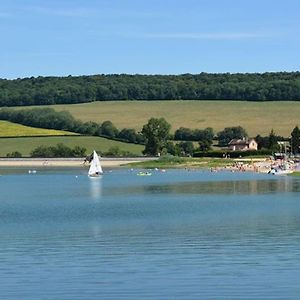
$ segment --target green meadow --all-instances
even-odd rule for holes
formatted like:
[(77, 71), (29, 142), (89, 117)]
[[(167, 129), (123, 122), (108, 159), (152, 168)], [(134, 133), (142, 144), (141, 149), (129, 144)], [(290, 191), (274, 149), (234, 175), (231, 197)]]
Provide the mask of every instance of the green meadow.
[(9, 138), (0, 138), (0, 156), (5, 157), (7, 153), (10, 153), (14, 151), (19, 151), (24, 156), (29, 156), (31, 151), (35, 148), (41, 145), (48, 146), (54, 146), (59, 143), (63, 143), (67, 146), (72, 148), (77, 145), (83, 147), (87, 149), (87, 154), (90, 154), (94, 149), (99, 152), (106, 152), (112, 147), (119, 147), (120, 150), (124, 151), (128, 151), (136, 155), (140, 155), (145, 146), (126, 143), (120, 142), (107, 139), (99, 137), (85, 136), (68, 136), (60, 137), (56, 137), (31, 137)]
[(31, 136), (29, 137), (38, 136), (61, 136), (72, 135), (76, 135), (78, 134), (70, 132), (59, 130), (54, 130), (38, 128), (31, 127), (5, 121), (0, 120), (0, 137), (24, 137)]
[(298, 124), (300, 125), (300, 102), (286, 101), (262, 102), (230, 101), (202, 101), (182, 100), (174, 101), (115, 101), (95, 102), (80, 104), (56, 105), (50, 106), (59, 111), (64, 110), (69, 111), (74, 117), (86, 121), (94, 121), (99, 123), (110, 119), (119, 129), (124, 128), (133, 128), (140, 130), (150, 117), (164, 117), (172, 126), (173, 131), (180, 127), (197, 128), (202, 128), (211, 127), (216, 131), (221, 131), (224, 127), (237, 126), (242, 126), (247, 130), (250, 136), (254, 136), (258, 134), (264, 135), (268, 135), (273, 127), (276, 134), (285, 136), (289, 136), (293, 128)]
[(206, 168), (224, 167), (233, 164), (235, 161), (232, 159), (209, 158), (197, 158), (175, 157), (171, 157), (165, 156), (167, 157), (161, 157), (160, 159), (148, 161), (132, 163), (130, 164), (132, 167), (145, 168), (151, 169), (154, 168), (202, 168), (208, 169)]

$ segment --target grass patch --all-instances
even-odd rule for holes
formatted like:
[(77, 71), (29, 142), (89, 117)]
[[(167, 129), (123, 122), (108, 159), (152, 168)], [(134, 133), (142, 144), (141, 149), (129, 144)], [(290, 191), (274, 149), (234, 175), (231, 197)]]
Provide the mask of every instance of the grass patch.
[(123, 151), (127, 151), (136, 155), (141, 155), (144, 148), (144, 146), (127, 143), (120, 142), (107, 139), (101, 137), (79, 136), (67, 136), (63, 137), (38, 137), (16, 138), (0, 138), (0, 156), (5, 157), (7, 153), (18, 151), (24, 156), (29, 156), (31, 151), (35, 148), (42, 145), (47, 146), (55, 146), (59, 143), (62, 143), (71, 148), (73, 148), (77, 145), (87, 148), (87, 154), (91, 153), (94, 149), (99, 152), (106, 152), (112, 147), (119, 147), (119, 149)]
[(141, 162), (136, 163), (132, 163), (131, 166), (135, 167), (152, 169), (153, 168), (207, 168), (224, 167), (233, 164), (235, 161), (231, 159), (209, 158), (187, 158), (167, 156), (163, 156), (157, 160)]
[(172, 126), (173, 132), (180, 127), (187, 127), (193, 129), (211, 127), (216, 131), (220, 131), (226, 127), (235, 126), (241, 126), (245, 128), (250, 136), (256, 136), (257, 134), (268, 135), (273, 127), (275, 133), (284, 136), (289, 136), (293, 128), (300, 123), (300, 102), (292, 101), (257, 102), (237, 101), (213, 101), (174, 100), (170, 101), (104, 101), (80, 104), (62, 105), (56, 105), (50, 106), (59, 111), (64, 110), (69, 111), (74, 117), (86, 121), (94, 121), (99, 123), (109, 119), (119, 128), (134, 128), (139, 131), (145, 123), (152, 117), (164, 117)]
[(299, 171), (295, 171), (297, 172), (294, 172), (288, 175), (295, 177), (300, 177), (300, 172)]
[(68, 132), (69, 131), (56, 130), (48, 129), (36, 128), (22, 125), (6, 121), (4, 121), (0, 120), (0, 137), (19, 137), (46, 136), (60, 136), (73, 135), (77, 135), (76, 133)]

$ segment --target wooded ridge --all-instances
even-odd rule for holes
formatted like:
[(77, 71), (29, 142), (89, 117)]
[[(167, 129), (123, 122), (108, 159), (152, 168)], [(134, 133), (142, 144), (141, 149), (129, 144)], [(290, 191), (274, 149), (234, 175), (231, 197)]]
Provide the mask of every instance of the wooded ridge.
[(0, 79), (0, 106), (42, 105), (57, 104), (67, 104), (97, 101), (124, 100), (206, 100), (232, 100), (255, 101), (267, 101), (300, 100), (300, 72), (274, 72), (272, 73), (243, 73), (232, 74), (228, 73), (212, 74), (208, 73), (173, 75), (134, 75), (122, 74), (81, 76), (53, 77), (34, 77), (10, 80), (6, 79)]

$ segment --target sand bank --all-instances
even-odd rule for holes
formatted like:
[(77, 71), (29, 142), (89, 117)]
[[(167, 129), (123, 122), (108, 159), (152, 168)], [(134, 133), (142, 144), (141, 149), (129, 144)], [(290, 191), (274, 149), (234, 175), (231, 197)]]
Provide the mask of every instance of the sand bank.
[[(0, 158), (0, 167), (27, 167), (25, 166), (32, 167), (45, 167), (49, 166), (54, 167), (77, 167), (88, 166), (89, 164), (84, 162), (84, 158), (49, 158), (45, 159), (41, 158)], [(101, 163), (103, 167), (119, 167), (130, 163), (156, 159), (157, 158), (146, 158), (142, 157), (140, 158), (101, 158)]]

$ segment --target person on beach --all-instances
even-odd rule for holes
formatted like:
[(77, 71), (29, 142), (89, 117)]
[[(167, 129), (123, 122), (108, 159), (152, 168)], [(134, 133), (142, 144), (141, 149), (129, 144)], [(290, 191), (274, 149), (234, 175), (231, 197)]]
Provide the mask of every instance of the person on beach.
[(93, 154), (86, 156), (83, 163), (84, 164), (88, 162), (89, 164), (91, 162), (93, 158)]

